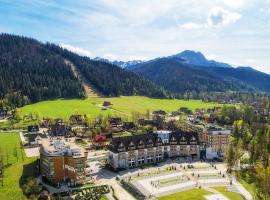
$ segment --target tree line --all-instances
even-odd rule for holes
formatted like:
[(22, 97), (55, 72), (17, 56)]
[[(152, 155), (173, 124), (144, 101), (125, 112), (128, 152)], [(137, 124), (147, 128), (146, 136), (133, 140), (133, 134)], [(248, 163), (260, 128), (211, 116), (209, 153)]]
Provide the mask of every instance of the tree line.
[(237, 176), (250, 184), (255, 185), (255, 199), (270, 200), (270, 146), (269, 103), (269, 99), (264, 97), (251, 105), (240, 106), (240, 108), (232, 107), (227, 107), (223, 108), (222, 113), (225, 123), (233, 126), (233, 133), (228, 150), (226, 155), (226, 159), (230, 172), (236, 173)]

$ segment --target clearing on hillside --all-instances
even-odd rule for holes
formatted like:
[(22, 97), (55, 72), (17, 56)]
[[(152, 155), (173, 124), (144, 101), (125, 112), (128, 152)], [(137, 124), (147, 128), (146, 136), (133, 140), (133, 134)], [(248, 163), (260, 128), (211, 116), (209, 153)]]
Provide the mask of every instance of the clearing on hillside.
[(93, 90), (93, 88), (86, 79), (82, 73), (80, 73), (80, 72), (73, 63), (68, 60), (65, 60), (65, 62), (67, 65), (71, 67), (71, 69), (75, 76), (76, 77), (78, 78), (80, 82), (83, 86), (86, 93), (86, 96), (89, 97), (98, 97), (100, 96), (97, 91), (96, 92), (94, 88)]

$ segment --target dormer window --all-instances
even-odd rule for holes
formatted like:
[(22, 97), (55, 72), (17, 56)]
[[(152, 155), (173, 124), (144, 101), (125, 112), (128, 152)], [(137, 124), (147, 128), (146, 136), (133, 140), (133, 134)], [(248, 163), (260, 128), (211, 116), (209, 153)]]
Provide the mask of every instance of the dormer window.
[(153, 147), (153, 143), (152, 139), (149, 139), (147, 143), (147, 147)]
[(185, 138), (185, 137), (182, 136), (180, 140), (180, 144), (187, 144), (187, 142)]
[(190, 144), (197, 144), (197, 141), (195, 137), (193, 136), (191, 139)]
[(135, 146), (133, 142), (131, 141), (128, 148), (130, 150), (135, 150)]
[(159, 137), (158, 140), (157, 145), (160, 146), (162, 145), (162, 141)]
[(124, 151), (125, 151), (125, 147), (123, 143), (121, 142), (119, 146), (118, 145), (118, 150), (119, 152)]
[(177, 142), (174, 136), (171, 138), (170, 144), (177, 144)]
[(143, 141), (141, 139), (138, 145), (138, 149), (139, 147), (140, 149), (145, 147), (145, 145)]

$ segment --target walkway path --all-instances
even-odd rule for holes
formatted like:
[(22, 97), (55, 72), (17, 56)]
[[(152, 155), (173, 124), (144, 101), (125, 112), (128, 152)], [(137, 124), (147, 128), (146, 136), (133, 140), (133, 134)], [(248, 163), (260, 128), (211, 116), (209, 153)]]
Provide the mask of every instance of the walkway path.
[(124, 189), (122, 187), (116, 179), (116, 174), (107, 170), (101, 170), (98, 175), (99, 181), (102, 184), (106, 184), (113, 187), (115, 192), (116, 197), (121, 200), (135, 200), (135, 198), (131, 195)]
[(249, 194), (251, 193), (247, 191), (246, 188), (243, 188), (245, 187), (234, 178), (233, 179), (232, 183), (239, 192), (240, 193), (244, 196), (246, 200), (253, 200), (253, 198), (251, 194)]

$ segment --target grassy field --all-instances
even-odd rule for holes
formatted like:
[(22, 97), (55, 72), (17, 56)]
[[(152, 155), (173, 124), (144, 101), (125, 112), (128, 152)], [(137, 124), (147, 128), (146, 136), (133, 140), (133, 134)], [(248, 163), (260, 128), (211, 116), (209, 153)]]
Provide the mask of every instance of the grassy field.
[(18, 133), (11, 132), (13, 133), (0, 133), (0, 155), (3, 160), (5, 165), (9, 164), (13, 164), (17, 162), (17, 159), (15, 155), (15, 150), (17, 153), (18, 157), (18, 161), (20, 161), (24, 158), (26, 157), (24, 151), (21, 151), (20, 144), (20, 138)]
[[(121, 96), (123, 97), (107, 98), (90, 98), (82, 100), (80, 99), (74, 99), (70, 100), (62, 99), (47, 101), (37, 103), (20, 108), (19, 111), (22, 116), (30, 113), (34, 113), (38, 114), (41, 118), (44, 117), (56, 118), (59, 117), (66, 119), (73, 114), (85, 114), (94, 117), (100, 115), (122, 115), (124, 114), (129, 115), (133, 112), (137, 112), (144, 113), (148, 110), (152, 111), (161, 109), (169, 112), (177, 110), (181, 107), (186, 107), (194, 111), (197, 108), (208, 108), (218, 106), (218, 104), (212, 103), (206, 103), (199, 100), (192, 100), (186, 101), (182, 100), (154, 99), (138, 96)], [(100, 106), (104, 101), (109, 101), (113, 104), (112, 109), (108, 110), (102, 110)]]
[(30, 176), (34, 176), (35, 170), (35, 162), (36, 158), (28, 158), (23, 161), (22, 160), (6, 168), (4, 172), (4, 187), (0, 186), (0, 199), (3, 200), (27, 200), (26, 196), (24, 196), (21, 186), (26, 177)]
[[(0, 140), (1, 154), (4, 155), (4, 163), (7, 164), (7, 158), (6, 153), (8, 153), (8, 166), (4, 170), (4, 186), (0, 186), (0, 199), (7, 200), (21, 200), (28, 199), (24, 195), (21, 189), (21, 185), (28, 176), (33, 176), (35, 172), (35, 162), (36, 158), (26, 158), (24, 151), (21, 153), (20, 146), (20, 139), (18, 133), (0, 133)], [(14, 147), (16, 147), (18, 154), (18, 163), (17, 158), (13, 155)], [(24, 158), (22, 160), (22, 153)]]
[(232, 200), (244, 200), (244, 198), (240, 195), (238, 193), (230, 192), (226, 190), (226, 187), (214, 187), (212, 188), (218, 191), (229, 199)]
[(185, 200), (205, 200), (205, 197), (203, 196), (213, 194), (205, 190), (201, 189), (191, 189), (193, 190), (189, 190), (182, 192), (176, 193), (171, 195), (160, 197), (159, 196), (158, 200), (180, 200), (178, 199)]

